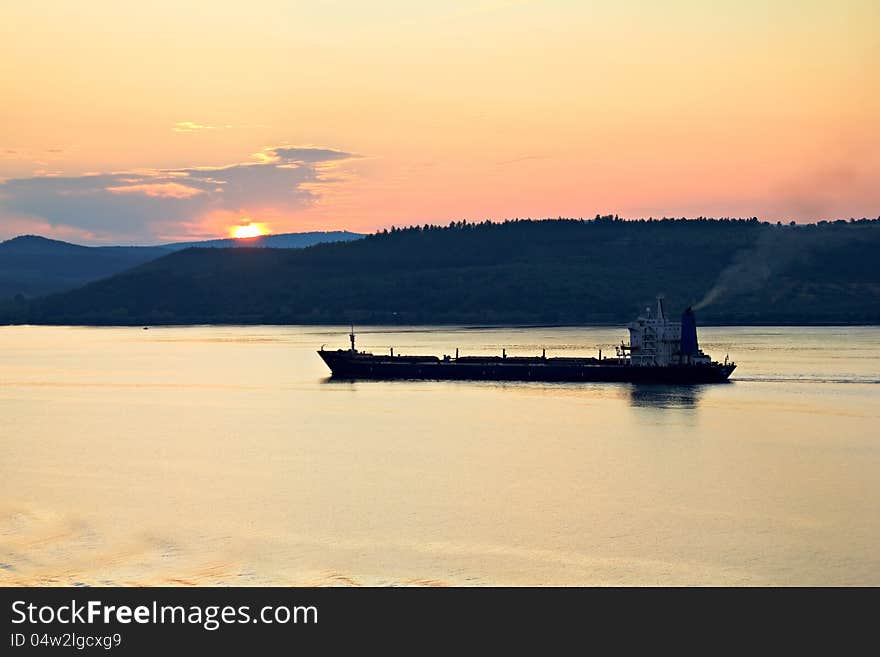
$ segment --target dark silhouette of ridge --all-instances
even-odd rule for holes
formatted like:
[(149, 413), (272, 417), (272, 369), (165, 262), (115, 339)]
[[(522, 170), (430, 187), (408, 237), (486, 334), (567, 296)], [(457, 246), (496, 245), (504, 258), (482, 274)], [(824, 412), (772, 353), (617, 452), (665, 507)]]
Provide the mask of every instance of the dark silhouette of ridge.
[(362, 235), (344, 231), (268, 235), (246, 240), (223, 239), (200, 242), (175, 243), (153, 246), (84, 246), (34, 235), (24, 235), (0, 243), (0, 300), (32, 298), (75, 288), (90, 282), (108, 277), (172, 252), (195, 246), (214, 247), (248, 247), (261, 246), (281, 248), (301, 248), (323, 242), (359, 239)]
[(16, 297), (33, 297), (78, 287), (92, 281), (107, 277), (169, 253), (169, 251), (161, 247), (88, 247), (32, 235), (25, 235), (0, 243), (0, 299)]
[(90, 248), (87, 247), (36, 235), (29, 234), (19, 236), (0, 243), (0, 250), (8, 250), (13, 249), (22, 253), (31, 253), (35, 254), (48, 253), (52, 253), (58, 250), (75, 251)]
[(326, 242), (341, 242), (361, 239), (365, 235), (346, 231), (317, 231), (313, 232), (276, 234), (264, 235), (252, 238), (230, 238), (165, 244), (161, 246), (167, 249), (176, 250), (193, 247), (207, 247), (220, 248), (239, 247), (288, 248), (303, 248)]

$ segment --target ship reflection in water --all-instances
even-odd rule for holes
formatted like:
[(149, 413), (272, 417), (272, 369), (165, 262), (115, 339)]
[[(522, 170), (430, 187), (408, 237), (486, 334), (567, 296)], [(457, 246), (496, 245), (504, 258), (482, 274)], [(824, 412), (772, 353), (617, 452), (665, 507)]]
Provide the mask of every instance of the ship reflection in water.
[(454, 382), (417, 380), (405, 381), (365, 381), (330, 376), (319, 379), (322, 385), (356, 388), (358, 386), (396, 386), (402, 383), (415, 386), (438, 385), (456, 387), (462, 394), (466, 394), (469, 387), (474, 389), (487, 388), (511, 392), (518, 391), (555, 396), (582, 397), (587, 398), (595, 396), (603, 390), (626, 399), (631, 407), (642, 408), (675, 409), (696, 409), (704, 394), (707, 384), (674, 384), (670, 385), (656, 384), (588, 384), (521, 382), (484, 382), (474, 381)]
[(645, 385), (633, 384), (628, 389), (629, 404), (634, 407), (645, 407), (667, 409), (693, 409), (697, 408), (704, 393), (705, 385)]

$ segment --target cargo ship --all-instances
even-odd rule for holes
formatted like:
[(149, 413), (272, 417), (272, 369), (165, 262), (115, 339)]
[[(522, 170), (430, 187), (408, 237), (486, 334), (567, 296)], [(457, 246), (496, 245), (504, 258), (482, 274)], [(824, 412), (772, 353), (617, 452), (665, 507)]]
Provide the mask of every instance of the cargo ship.
[(716, 362), (699, 348), (695, 314), (691, 308), (686, 309), (678, 322), (667, 317), (662, 298), (658, 298), (655, 308), (648, 307), (636, 320), (627, 324), (629, 343), (622, 342), (614, 348), (615, 356), (603, 356), (601, 350), (596, 357), (547, 357), (546, 348), (540, 356), (508, 356), (505, 349), (500, 356), (459, 356), (457, 348), (454, 355), (433, 356), (395, 354), (393, 347), (386, 356), (356, 350), (354, 327), (349, 335), (350, 349), (326, 350), (322, 346), (318, 353), (330, 369), (333, 377), (338, 379), (535, 381), (548, 382), (608, 382), (686, 384), (727, 382), (737, 365), (726, 357), (723, 362)]

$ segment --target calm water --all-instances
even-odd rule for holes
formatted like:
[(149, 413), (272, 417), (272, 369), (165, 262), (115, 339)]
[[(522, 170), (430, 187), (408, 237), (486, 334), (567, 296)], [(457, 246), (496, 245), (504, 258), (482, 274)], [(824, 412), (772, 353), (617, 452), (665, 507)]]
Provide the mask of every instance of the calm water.
[[(471, 585), (880, 584), (880, 328), (701, 328), (701, 346), (718, 358), (728, 354), (740, 364), (731, 385), (692, 387), (634, 387), (627, 385), (395, 382), (332, 383), (314, 350), (322, 344), (345, 346), (347, 329), (335, 327), (211, 327), (135, 329), (5, 327), (0, 336), (0, 584), (456, 584)], [(591, 354), (625, 337), (619, 328), (361, 330), (358, 347), (407, 353), (507, 353)]]

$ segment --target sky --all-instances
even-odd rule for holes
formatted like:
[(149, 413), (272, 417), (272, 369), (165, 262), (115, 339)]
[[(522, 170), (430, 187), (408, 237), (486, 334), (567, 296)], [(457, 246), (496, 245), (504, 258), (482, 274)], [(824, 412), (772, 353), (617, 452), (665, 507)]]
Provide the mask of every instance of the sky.
[(1, 0), (0, 13), (0, 240), (27, 232), (86, 244), (149, 243), (228, 236), (239, 224), (258, 223), (274, 233), (344, 229), (367, 233), (389, 226), (522, 217), (738, 216), (799, 222), (880, 215), (880, 4), (875, 0), (728, 1), (450, 0), (265, 0), (200, 2), (103, 0)]

